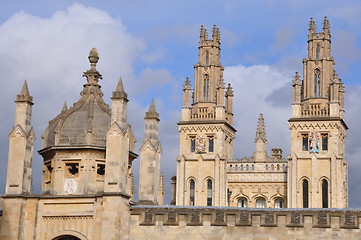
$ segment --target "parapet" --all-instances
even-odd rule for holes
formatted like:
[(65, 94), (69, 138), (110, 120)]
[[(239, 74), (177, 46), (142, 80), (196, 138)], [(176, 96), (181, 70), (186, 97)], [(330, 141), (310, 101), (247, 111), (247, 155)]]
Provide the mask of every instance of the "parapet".
[[(182, 236), (182, 239), (210, 239), (211, 235), (215, 239), (239, 239), (240, 234), (247, 237), (243, 239), (249, 239), (267, 237), (264, 239), (292, 239), (303, 236), (310, 236), (310, 240), (317, 236), (318, 239), (341, 239), (358, 238), (361, 234), (359, 221), (361, 216), (361, 210), (343, 209), (266, 209), (244, 208), (220, 207), (191, 207), (169, 206), (133, 206), (131, 209), (131, 236), (134, 237), (138, 234), (144, 231), (150, 238), (162, 235), (166, 239), (172, 239), (173, 235)], [(221, 238), (216, 238), (221, 233)], [(155, 226), (150, 228), (144, 226)]]

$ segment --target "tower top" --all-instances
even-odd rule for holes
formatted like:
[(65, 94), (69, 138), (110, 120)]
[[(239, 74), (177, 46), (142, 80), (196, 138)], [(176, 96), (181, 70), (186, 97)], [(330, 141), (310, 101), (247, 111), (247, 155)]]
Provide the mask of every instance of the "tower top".
[(151, 104), (150, 104), (148, 112), (146, 112), (145, 119), (157, 119), (159, 122), (159, 115), (156, 110), (155, 106), (154, 99), (152, 99)]
[(113, 91), (112, 95), (112, 99), (123, 99), (127, 101), (128, 101), (127, 97), (128, 97), (127, 93), (124, 90), (123, 81), (122, 83), (122, 78), (120, 77), (118, 81), (117, 88), (116, 86), (116, 91)]
[(263, 115), (262, 112), (259, 117), (258, 122), (256, 134), (255, 141), (256, 143), (258, 140), (262, 140), (265, 144), (267, 142), (265, 126)]
[(28, 87), (27, 82), (25, 79), (21, 92), (16, 97), (16, 102), (27, 102), (31, 104), (32, 106), (33, 102), (32, 102), (34, 97), (30, 96)]

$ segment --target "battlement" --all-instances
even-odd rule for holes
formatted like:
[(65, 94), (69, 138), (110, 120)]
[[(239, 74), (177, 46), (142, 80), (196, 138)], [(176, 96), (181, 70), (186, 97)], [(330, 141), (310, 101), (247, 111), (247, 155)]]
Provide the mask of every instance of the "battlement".
[[(308, 236), (309, 239), (341, 239), (359, 238), (361, 233), (360, 228), (360, 223), (361, 211), (350, 209), (265, 209), (243, 208), (219, 207), (196, 207), (142, 206), (133, 206), (131, 210), (131, 236), (136, 238), (137, 234), (145, 234), (150, 239), (156, 239), (156, 236), (162, 235), (164, 239), (181, 239), (173, 236), (182, 236), (182, 239), (209, 239), (211, 230), (214, 239), (239, 239), (239, 236), (245, 236), (241, 239), (252, 239), (256, 238), (273, 239), (293, 239)], [(172, 228), (172, 226), (179, 226), (180, 228)], [(151, 228), (143, 226), (155, 226)]]

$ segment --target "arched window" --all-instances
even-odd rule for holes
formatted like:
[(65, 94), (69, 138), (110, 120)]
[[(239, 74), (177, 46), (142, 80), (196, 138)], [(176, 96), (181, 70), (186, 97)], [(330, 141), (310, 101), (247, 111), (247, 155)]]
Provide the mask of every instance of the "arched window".
[(328, 208), (328, 182), (325, 178), (323, 181), (322, 179), (322, 208)]
[(209, 76), (210, 75), (206, 74), (204, 76), (204, 101), (208, 101), (209, 99), (209, 89), (210, 85), (209, 87), (210, 83)]
[(208, 179), (207, 182), (207, 206), (212, 206), (212, 180)]
[(273, 207), (278, 208), (284, 208), (285, 207), (284, 204), (284, 199), (280, 198), (276, 198), (275, 201), (275, 206)]
[(190, 206), (194, 206), (195, 202), (195, 182), (192, 178), (189, 182), (190, 186)]
[(314, 96), (316, 97), (320, 97), (321, 80), (321, 73), (319, 69), (317, 69), (315, 70), (314, 79)]
[(76, 237), (69, 235), (63, 235), (65, 236), (61, 236), (54, 239), (55, 240), (81, 240), (77, 237)]
[(306, 180), (303, 180), (302, 185), (303, 201), (303, 208), (308, 208), (309, 206), (309, 184), (308, 180), (304, 179)]
[(241, 171), (245, 170), (244, 169), (243, 163), (241, 166)]
[(246, 168), (247, 172), (249, 169), (249, 165), (247, 163)]
[(266, 208), (266, 200), (265, 199), (261, 197), (262, 198), (257, 198), (256, 201), (256, 208)]
[(235, 170), (238, 171), (238, 165), (235, 165)]
[(316, 50), (316, 60), (320, 60), (320, 47), (321, 46), (317, 45)]
[(242, 208), (247, 207), (247, 202), (248, 202), (246, 198), (242, 197), (240, 198), (238, 198), (237, 205), (239, 207), (244, 207)]
[(205, 60), (206, 64), (206, 66), (209, 66), (209, 54), (210, 53), (206, 52)]
[(255, 169), (254, 164), (252, 164), (251, 167), (252, 171), (256, 170)]
[(268, 171), (268, 167), (269, 168), (267, 163), (265, 166), (265, 170)]

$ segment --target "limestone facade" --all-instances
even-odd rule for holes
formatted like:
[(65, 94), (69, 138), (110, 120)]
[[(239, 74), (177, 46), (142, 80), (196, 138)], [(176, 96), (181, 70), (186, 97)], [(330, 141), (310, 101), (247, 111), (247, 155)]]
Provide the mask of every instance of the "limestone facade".
[[(264, 115), (260, 114), (256, 131), (254, 154), (250, 157), (233, 158), (233, 142), (236, 132), (233, 123), (233, 91), (230, 85), (226, 87), (223, 77), (224, 68), (220, 61), (220, 31), (215, 25), (210, 40), (205, 28), (201, 27), (199, 42), (199, 61), (194, 66), (194, 90), (188, 77), (183, 86), (183, 105), (178, 126), (180, 137), (179, 155), (177, 159), (177, 176), (172, 178), (172, 194), (171, 203), (178, 206), (161, 206), (164, 202), (164, 181), (160, 169), (162, 149), (158, 130), (160, 118), (153, 100), (145, 116), (145, 134), (139, 150), (140, 160), (139, 201), (135, 202), (132, 163), (138, 156), (135, 152), (135, 137), (127, 118), (128, 96), (120, 78), (111, 98), (111, 107), (105, 103), (99, 82), (102, 78), (96, 67), (99, 57), (97, 50), (93, 48), (89, 54), (90, 69), (84, 72), (86, 79), (80, 100), (68, 108), (66, 103), (58, 116), (51, 120), (43, 135), (43, 148), (37, 152), (43, 157), (42, 191), (38, 196), (32, 193), (32, 163), (34, 135), (31, 119), (33, 102), (26, 81), (16, 100), (16, 113), (14, 126), (9, 135), (8, 171), (5, 194), (0, 200), (0, 240), (62, 240), (172, 239), (359, 239), (361, 212), (347, 209), (347, 162), (344, 157), (344, 144), (347, 127), (344, 121), (344, 87), (334, 68), (334, 61), (330, 53), (330, 33), (328, 20), (324, 19), (323, 32), (316, 33), (315, 23), (311, 19), (308, 43), (308, 57), (304, 59), (304, 80), (297, 73), (292, 83), (292, 116), (289, 120), (291, 133), (291, 154), (283, 159), (281, 148), (273, 148), (270, 156), (266, 151), (267, 138)], [(300, 209), (284, 209), (280, 208), (304, 208)], [(328, 208), (345, 208), (336, 210)]]

